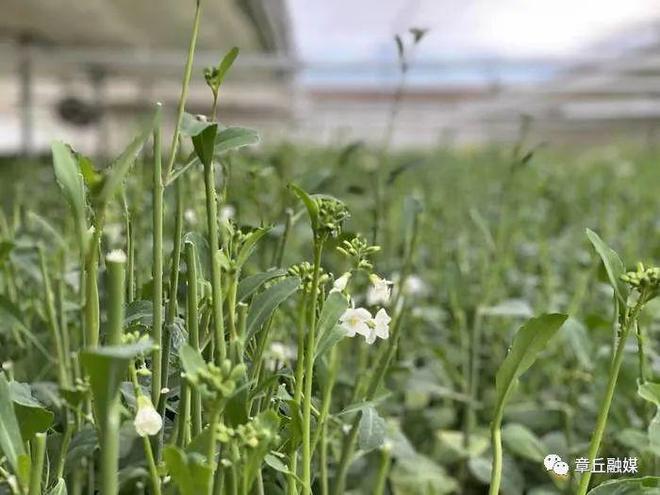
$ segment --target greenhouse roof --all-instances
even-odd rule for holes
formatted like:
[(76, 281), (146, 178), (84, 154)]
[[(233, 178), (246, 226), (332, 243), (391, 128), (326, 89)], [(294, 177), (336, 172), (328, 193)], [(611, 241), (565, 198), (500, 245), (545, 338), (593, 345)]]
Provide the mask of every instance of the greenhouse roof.
[[(38, 44), (54, 48), (103, 50), (106, 54), (115, 51), (125, 52), (130, 48), (152, 52), (185, 49), (189, 39), (195, 5), (195, 0), (87, 0), (83, 1), (65, 0), (4, 0), (0, 20), (0, 40), (7, 41), (29, 39)], [(286, 53), (290, 50), (288, 19), (284, 0), (214, 0), (203, 3), (198, 46), (200, 50), (221, 50), (237, 44), (245, 53)]]

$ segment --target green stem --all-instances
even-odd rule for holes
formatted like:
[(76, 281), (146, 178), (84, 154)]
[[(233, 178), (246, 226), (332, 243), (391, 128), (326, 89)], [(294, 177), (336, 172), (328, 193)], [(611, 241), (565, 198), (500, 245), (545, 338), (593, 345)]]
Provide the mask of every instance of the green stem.
[(153, 495), (161, 495), (161, 483), (158, 471), (152, 449), (151, 443), (148, 437), (144, 437), (142, 440), (143, 442), (143, 446), (149, 469), (149, 473), (151, 481), (151, 486), (153, 491)]
[(69, 382), (65, 362), (64, 348), (61, 336), (56, 313), (54, 299), (54, 295), (51, 286), (46, 263), (43, 246), (39, 246), (38, 250), (39, 254), (41, 272), (44, 289), (44, 297), (46, 304), (46, 310), (48, 321), (56, 351), (58, 368), (58, 379), (61, 387), (67, 387)]
[(108, 287), (108, 318), (107, 345), (117, 345), (121, 344), (122, 333), (124, 318), (125, 284), (125, 259), (113, 258), (111, 260), (109, 255), (106, 259), (106, 272)]
[(391, 464), (391, 451), (388, 446), (384, 446), (381, 450), (381, 459), (374, 489), (373, 494), (376, 495), (383, 495), (385, 492), (385, 487)]
[(29, 495), (41, 495), (42, 493), (41, 489), (45, 455), (46, 449), (46, 433), (36, 433), (32, 442), (33, 449), (32, 456), (32, 466), (30, 474), (30, 478)]
[(503, 414), (503, 407), (500, 407), (497, 412), (491, 424), (491, 441), (493, 456), (490, 487), (489, 491), (489, 495), (498, 495), (499, 493), (502, 475), (502, 466), (503, 454), (502, 447), (501, 426)]
[(320, 413), (317, 423), (319, 426), (316, 430), (312, 442), (312, 452), (314, 452), (320, 439), (323, 443), (323, 440), (319, 437), (326, 432), (321, 426), (325, 427), (329, 413), (334, 385), (335, 385), (338, 368), (337, 350), (336, 346), (331, 349), (329, 359), (327, 380), (324, 389)]
[(65, 418), (66, 424), (62, 439), (60, 446), (56, 471), (55, 480), (63, 477), (65, 465), (66, 457), (70, 443), (75, 427), (75, 423), (69, 417), (70, 413), (66, 411)]
[[(305, 332), (304, 317), (306, 313), (306, 304), (307, 298), (304, 290), (300, 301), (297, 325), (297, 349), (298, 349), (295, 373), (294, 400), (295, 407), (293, 413), (300, 415), (300, 407), (302, 398), (303, 386), (304, 360), (304, 352)], [(295, 495), (297, 492), (297, 462), (298, 458), (296, 445), (292, 442), (289, 449), (289, 460), (290, 472), (287, 476), (287, 495)]]
[[(641, 305), (639, 301), (636, 306), (627, 318), (622, 328), (621, 335), (615, 351), (613, 362), (611, 366), (605, 395), (601, 404), (596, 424), (591, 440), (587, 457), (591, 463), (597, 456), (605, 429), (613, 397), (624, 356), (625, 344), (632, 325), (635, 325)], [(578, 487), (577, 495), (586, 495), (592, 474), (588, 469), (581, 477)]]
[(638, 346), (638, 358), (639, 376), (641, 383), (645, 383), (647, 380), (645, 349), (646, 340), (641, 327), (637, 320), (634, 325), (636, 330), (636, 334)]
[(328, 472), (328, 467), (327, 452), (328, 448), (327, 433), (327, 423), (322, 423), (318, 428), (320, 441), (321, 443), (319, 457), (320, 472), (319, 475), (322, 495), (329, 495)]
[(105, 424), (101, 426), (101, 453), (102, 471), (101, 492), (105, 495), (118, 495), (118, 468), (119, 448), (120, 410), (119, 393), (110, 399), (108, 405), (107, 418)]
[(190, 402), (191, 388), (185, 379), (181, 379), (180, 384), (180, 397), (181, 395), (177, 416), (177, 438), (176, 442), (177, 446), (184, 448), (187, 444), (190, 438), (190, 412), (191, 414)]
[[(181, 255), (181, 244), (183, 225), (183, 192), (182, 181), (177, 181), (175, 186), (176, 200), (175, 226), (174, 228), (173, 245), (170, 263), (169, 284), (169, 291), (165, 319), (163, 329), (161, 363), (162, 386), (169, 389), (169, 359), (171, 347), (172, 332), (171, 332), (177, 312), (179, 272), (179, 268)], [(160, 430), (156, 439), (156, 457), (160, 462), (165, 431), (164, 428)], [(159, 414), (163, 417), (165, 416), (166, 402), (166, 395), (162, 394), (156, 406)]]
[(212, 299), (214, 326), (214, 332), (216, 356), (216, 364), (220, 365), (226, 357), (226, 348), (224, 332), (223, 311), (223, 304), (221, 280), (221, 268), (220, 261), (218, 257), (219, 244), (217, 202), (217, 196), (215, 188), (215, 179), (213, 161), (204, 167), (204, 175), (206, 199), (207, 224), (209, 245), (211, 260), (211, 271)]
[[(189, 343), (194, 349), (199, 351), (200, 342), (199, 339), (199, 329), (197, 277), (197, 260), (194, 243), (190, 242), (186, 242), (185, 247), (185, 251), (187, 271), (187, 309), (186, 313), (189, 336)], [(191, 392), (191, 399), (192, 421), (191, 429), (193, 438), (202, 431), (202, 412), (201, 397), (197, 389), (193, 388)]]
[(311, 402), (313, 379), (313, 367), (316, 339), (316, 309), (318, 297), (318, 292), (321, 258), (324, 241), (322, 238), (315, 238), (314, 249), (314, 264), (312, 282), (310, 295), (311, 299), (310, 309), (309, 313), (310, 323), (306, 338), (305, 349), (305, 365), (303, 407), (302, 435), (303, 489), (303, 494), (307, 495), (311, 494), (311, 484), (312, 480), (311, 473), (312, 456), (311, 445)]
[(185, 108), (192, 71), (195, 49), (198, 37), (201, 14), (201, 0), (197, 0), (194, 18), (191, 38), (189, 46), (186, 64), (182, 81), (182, 88), (178, 104), (176, 123), (172, 139), (169, 159), (165, 171), (165, 177), (169, 178), (171, 172), (175, 162), (179, 140), (181, 122)]
[[(120, 399), (118, 391), (114, 396), (109, 398), (109, 402), (107, 414), (104, 424), (100, 425), (101, 440), (102, 478), (102, 487), (101, 494), (116, 495), (118, 491), (119, 432), (120, 426)], [(109, 294), (108, 331), (108, 344), (117, 345), (121, 343), (124, 314), (125, 284), (125, 258), (122, 252), (119, 256), (108, 256), (106, 260), (108, 271)]]
[(284, 231), (281, 238), (276, 250), (273, 261), (273, 266), (280, 267), (282, 266), (283, 259), (286, 245), (290, 232), (293, 221), (294, 213), (292, 209), (287, 208), (286, 213), (286, 218), (284, 226)]
[(66, 374), (70, 383), (73, 373), (71, 354), (71, 340), (65, 304), (66, 296), (66, 285), (65, 281), (66, 265), (66, 256), (61, 252), (59, 265), (60, 271), (57, 281), (57, 288), (56, 292), (57, 306), (56, 310), (59, 315), (59, 320), (58, 322), (61, 334), (62, 343)]
[[(415, 214), (405, 252), (400, 282), (392, 305), (395, 309), (392, 325), (392, 331), (387, 345), (377, 361), (378, 367), (371, 376), (365, 396), (365, 401), (372, 400), (381, 383), (398, 347), (398, 342), (400, 335), (400, 330), (405, 310), (405, 300), (403, 296), (403, 288), (412, 268), (413, 259), (417, 244), (419, 231), (419, 214)], [(357, 437), (360, 418), (360, 413), (354, 419), (349, 432), (344, 439), (339, 465), (336, 474), (333, 495), (343, 495), (348, 470)]]
[(153, 316), (152, 335), (155, 346), (152, 356), (152, 383), (151, 396), (153, 404), (158, 404), (162, 387), (162, 338), (163, 316), (162, 312), (163, 302), (163, 194), (162, 170), (160, 106), (155, 121), (153, 141), (154, 147), (153, 186), (152, 188), (153, 208), (152, 222), (153, 226), (152, 239), (152, 271), (153, 285), (152, 294)]
[(126, 207), (126, 213), (127, 247), (127, 255), (128, 259), (127, 264), (127, 303), (132, 303), (135, 298), (135, 227), (128, 209)]
[(85, 336), (85, 346), (89, 348), (93, 348), (98, 346), (100, 321), (99, 314), (98, 270), (98, 261), (100, 242), (103, 224), (103, 213), (99, 212), (92, 237), (91, 243), (89, 246), (89, 251), (85, 257), (85, 280), (84, 287), (85, 291), (84, 304), (84, 308), (85, 316), (84, 320)]
[[(401, 324), (404, 311), (403, 301), (401, 301), (401, 307), (397, 312), (392, 325), (392, 330), (387, 347), (378, 361), (378, 365), (372, 376), (367, 388), (364, 399), (366, 401), (372, 401), (397, 350)], [(334, 495), (343, 495), (347, 474), (357, 437), (360, 418), (360, 413), (354, 419), (349, 432), (344, 439), (339, 465), (336, 472), (335, 485), (333, 491)]]
[[(152, 447), (149, 437), (143, 437), (143, 448), (147, 461), (149, 474), (154, 495), (161, 495), (161, 482)], [(129, 372), (133, 386), (135, 397), (139, 397), (142, 393), (139, 383), (135, 366), (135, 362), (131, 361), (129, 365)]]
[(214, 491), (214, 482), (213, 482), (215, 470), (220, 468), (220, 464), (215, 462), (216, 438), (216, 433), (217, 425), (220, 415), (220, 410), (216, 407), (211, 413), (209, 421), (209, 441), (207, 453), (207, 462), (211, 471), (208, 493), (208, 495), (213, 495)]
[(238, 338), (236, 320), (236, 301), (237, 289), (239, 273), (236, 271), (230, 271), (228, 274), (228, 280), (227, 284), (228, 288), (227, 295), (227, 318), (229, 334), (232, 342), (234, 342)]

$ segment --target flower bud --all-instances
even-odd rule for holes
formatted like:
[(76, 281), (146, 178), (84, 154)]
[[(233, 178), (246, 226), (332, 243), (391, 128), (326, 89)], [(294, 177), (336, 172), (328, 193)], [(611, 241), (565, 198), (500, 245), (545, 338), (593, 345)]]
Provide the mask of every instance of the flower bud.
[(134, 420), (134, 424), (137, 434), (142, 437), (151, 436), (156, 435), (161, 429), (163, 425), (163, 422), (161, 417), (156, 410), (148, 397), (140, 395), (137, 398), (138, 409)]

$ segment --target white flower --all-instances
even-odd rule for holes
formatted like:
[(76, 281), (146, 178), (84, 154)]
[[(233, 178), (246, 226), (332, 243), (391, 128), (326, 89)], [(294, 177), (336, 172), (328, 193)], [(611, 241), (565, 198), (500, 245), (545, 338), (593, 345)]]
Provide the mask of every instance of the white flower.
[(236, 211), (235, 207), (229, 204), (227, 204), (220, 207), (220, 220), (223, 221), (227, 221), (235, 216)]
[(391, 318), (383, 307), (376, 314), (374, 318), (368, 323), (369, 331), (365, 336), (365, 339), (368, 344), (374, 343), (377, 337), (384, 339), (388, 339), (389, 335), (389, 326)]
[(106, 261), (112, 263), (126, 263), (127, 257), (123, 250), (119, 249), (116, 249), (109, 252), (106, 256)]
[(375, 274), (373, 274), (369, 277), (372, 283), (367, 292), (367, 303), (372, 306), (380, 304), (384, 305), (388, 304), (391, 294), (391, 288), (392, 282), (386, 279), (382, 278)]
[(340, 318), (341, 327), (345, 330), (347, 336), (354, 337), (356, 334), (367, 335), (370, 330), (368, 323), (372, 319), (369, 311), (362, 307), (358, 308), (349, 308), (344, 312)]
[(416, 275), (411, 275), (405, 280), (404, 287), (404, 292), (409, 295), (415, 296), (416, 295), (423, 295), (426, 291), (426, 285), (424, 281), (420, 277)]
[(345, 289), (351, 277), (351, 272), (347, 272), (334, 281), (333, 287), (329, 293), (338, 292), (343, 292)]
[(195, 210), (191, 209), (186, 209), (184, 213), (184, 217), (185, 221), (189, 223), (190, 225), (194, 225), (197, 224), (197, 216)]
[(284, 363), (289, 362), (297, 357), (297, 350), (295, 346), (290, 346), (276, 341), (272, 342), (266, 356), (265, 363), (268, 370), (272, 371), (276, 371), (278, 366)]
[(140, 395), (137, 398), (138, 409), (134, 420), (134, 424), (137, 434), (142, 437), (151, 436), (156, 435), (161, 429), (163, 425), (163, 422), (161, 417), (156, 410), (148, 397)]
[(281, 362), (291, 360), (297, 358), (297, 352), (295, 348), (286, 345), (280, 342), (272, 342), (270, 348), (270, 353), (273, 358)]

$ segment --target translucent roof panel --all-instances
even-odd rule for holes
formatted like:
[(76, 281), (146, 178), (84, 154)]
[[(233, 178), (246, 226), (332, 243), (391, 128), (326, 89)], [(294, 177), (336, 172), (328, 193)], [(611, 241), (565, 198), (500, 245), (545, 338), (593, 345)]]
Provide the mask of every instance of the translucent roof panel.
[[(187, 45), (195, 7), (195, 0), (3, 0), (0, 21), (0, 39), (13, 39), (28, 35), (33, 41), (51, 45), (74, 46), (78, 48), (108, 48), (131, 47), (155, 50), (179, 49)], [(247, 52), (273, 51), (280, 49), (285, 37), (279, 30), (285, 21), (284, 2), (277, 0), (255, 1), (214, 0), (202, 2), (202, 16), (198, 46), (202, 50), (237, 45)]]

